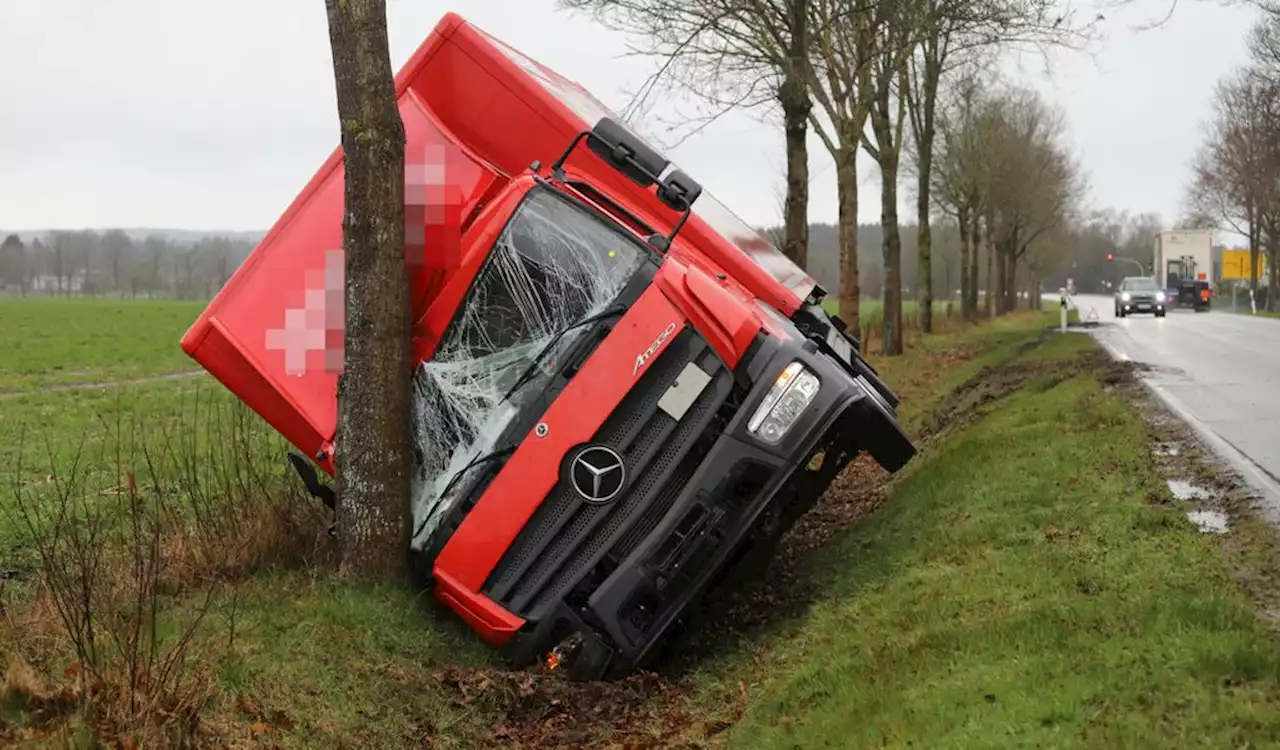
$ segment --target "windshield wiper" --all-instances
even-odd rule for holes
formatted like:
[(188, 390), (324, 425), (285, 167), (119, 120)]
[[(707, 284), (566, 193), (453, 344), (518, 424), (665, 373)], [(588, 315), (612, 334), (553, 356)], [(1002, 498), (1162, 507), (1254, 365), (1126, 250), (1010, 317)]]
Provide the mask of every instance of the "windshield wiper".
[(594, 315), (588, 316), (562, 328), (553, 335), (551, 339), (530, 362), (515, 382), (506, 392), (500, 401), (505, 401), (529, 380), (537, 370), (543, 358), (554, 349), (561, 338), (566, 334), (585, 325), (599, 321), (625, 312), (627, 308), (618, 304)]
[[(513, 442), (487, 453), (479, 454), (453, 475), (442, 491), (436, 496), (436, 503), (442, 502), (453, 488), (456, 483), (472, 469), (495, 459), (506, 456), (513, 452), (520, 443)], [(414, 531), (413, 538), (417, 537), (433, 514), (429, 512), (424, 516), (422, 521)]]

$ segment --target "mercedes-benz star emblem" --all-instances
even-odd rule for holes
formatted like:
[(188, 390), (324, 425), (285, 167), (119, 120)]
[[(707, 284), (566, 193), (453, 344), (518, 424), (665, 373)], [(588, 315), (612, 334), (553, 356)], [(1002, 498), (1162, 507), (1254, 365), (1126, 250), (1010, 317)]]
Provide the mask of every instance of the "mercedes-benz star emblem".
[(575, 490), (589, 503), (604, 503), (614, 498), (625, 484), (625, 467), (621, 456), (612, 449), (602, 446), (589, 446), (577, 454), (570, 467), (571, 481)]

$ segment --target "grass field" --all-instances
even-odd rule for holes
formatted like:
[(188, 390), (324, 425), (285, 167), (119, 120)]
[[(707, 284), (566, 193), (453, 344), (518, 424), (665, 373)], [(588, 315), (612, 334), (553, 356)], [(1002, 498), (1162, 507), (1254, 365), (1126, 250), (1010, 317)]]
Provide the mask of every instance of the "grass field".
[(0, 392), (35, 390), (68, 383), (96, 383), (198, 370), (178, 346), (179, 339), (203, 308), (203, 304), (188, 302), (0, 297), (0, 340), (4, 346), (4, 356), (0, 358)]
[[(746, 747), (881, 746), (1256, 746), (1278, 739), (1271, 713), (1280, 702), (1280, 662), (1275, 635), (1256, 616), (1213, 537), (1199, 536), (1178, 509), (1149, 501), (1160, 489), (1140, 420), (1122, 396), (1104, 392), (1090, 341), (1079, 334), (1040, 340), (1055, 317), (1022, 314), (932, 336), (910, 335), (905, 357), (871, 361), (903, 397), (902, 420), (924, 450), (897, 481), (880, 490), (883, 477), (858, 466), (831, 491), (810, 534), (797, 534), (776, 579), (715, 611), (689, 637), (688, 652), (653, 680), (577, 689), (546, 673), (509, 674), (457, 619), (408, 586), (347, 583), (335, 577), (323, 527), (254, 514), (265, 497), (242, 502), (234, 530), (249, 549), (270, 548), (284, 559), (260, 553), (230, 568), (179, 545), (161, 577), (183, 579), (159, 599), (161, 643), (174, 644), (183, 626), (202, 616), (184, 663), (206, 738), (231, 745), (415, 747), (671, 745)], [(2, 371), (0, 390), (23, 391), (0, 399), (0, 469), (8, 479), (21, 423), (51, 438), (64, 472), (81, 434), (100, 452), (94, 478), (107, 487), (119, 479), (105, 463), (118, 441), (103, 432), (117, 417), (181, 435), (203, 414), (235, 403), (212, 381), (176, 381), (40, 393), (48, 385), (142, 377), (190, 368), (176, 343), (200, 308), (168, 309), (40, 301), (44, 316), (12, 300), (0, 309), (0, 328), (24, 338), (26, 365)], [(72, 673), (75, 657), (57, 619), (20, 577), (0, 598), (0, 741), (88, 731), (76, 714), (59, 726), (36, 719)], [(37, 561), (11, 505), (0, 504), (0, 569), (32, 570)], [(58, 331), (69, 330), (92, 355), (75, 368), (51, 375), (41, 371), (39, 320), (61, 320), (62, 328), (43, 331), (57, 349), (77, 351)], [(96, 329), (128, 320), (159, 352), (97, 346)], [(278, 468), (284, 448), (259, 424), (243, 450)], [(199, 433), (191, 441), (206, 450), (224, 442), (217, 433)]]

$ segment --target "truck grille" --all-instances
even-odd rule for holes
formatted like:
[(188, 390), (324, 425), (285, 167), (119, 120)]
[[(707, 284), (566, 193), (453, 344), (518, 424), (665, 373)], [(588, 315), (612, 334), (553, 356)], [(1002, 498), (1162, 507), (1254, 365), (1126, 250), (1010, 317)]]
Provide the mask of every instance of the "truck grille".
[[(487, 579), (483, 592), (520, 616), (536, 617), (560, 599), (586, 572), (594, 569), (606, 553), (621, 560), (654, 528), (673, 503), (683, 482), (677, 474), (693, 470), (680, 460), (703, 433), (732, 389), (732, 374), (701, 337), (688, 328), (673, 341), (592, 438), (592, 442), (609, 446), (623, 457), (629, 473), (629, 483), (617, 499), (605, 505), (586, 504), (563, 478), (551, 491)], [(695, 362), (713, 379), (679, 422), (657, 407), (659, 400), (688, 362)]]

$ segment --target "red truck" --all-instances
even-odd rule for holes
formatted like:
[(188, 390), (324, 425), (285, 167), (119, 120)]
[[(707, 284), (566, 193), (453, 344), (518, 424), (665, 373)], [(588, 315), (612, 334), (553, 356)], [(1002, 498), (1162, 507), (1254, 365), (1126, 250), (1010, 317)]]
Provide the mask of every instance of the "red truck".
[[(575, 677), (591, 679), (625, 675), (647, 658), (689, 606), (728, 573), (770, 558), (775, 544), (861, 450), (893, 473), (910, 461), (916, 449), (895, 421), (898, 399), (861, 357), (858, 340), (820, 306), (825, 290), (583, 89), (451, 13), (444, 16), (395, 79), (407, 139), (406, 256), (412, 291), (414, 465), (411, 554), (426, 586), (517, 667), (559, 654)], [(186, 352), (307, 456), (290, 455), (314, 495), (326, 493), (314, 468), (333, 474), (337, 374), (341, 371), (343, 173), (340, 149), (333, 153), (181, 340)]]

